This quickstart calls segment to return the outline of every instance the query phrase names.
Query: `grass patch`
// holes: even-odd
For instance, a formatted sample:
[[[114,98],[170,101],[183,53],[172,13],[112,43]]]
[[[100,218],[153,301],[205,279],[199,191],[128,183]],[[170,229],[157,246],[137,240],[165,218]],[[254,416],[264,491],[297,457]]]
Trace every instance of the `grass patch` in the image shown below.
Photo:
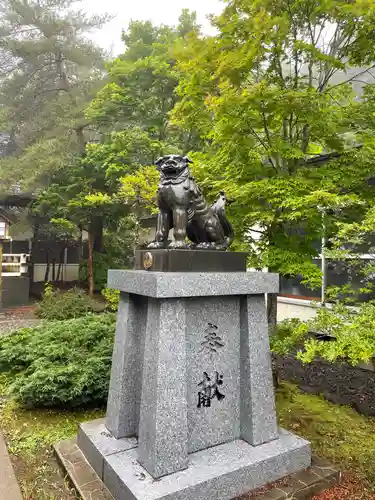
[[[80,410],[72,411],[50,410],[26,410],[19,407],[16,403],[1,396],[5,394],[10,381],[4,374],[0,374],[0,426],[4,431],[15,468],[17,477],[20,482],[25,498],[31,500],[71,500],[77,497],[62,478],[52,452],[52,443],[75,436],[78,424],[83,421],[87,421],[102,417],[105,410]],[[282,426],[309,440],[315,454],[327,458],[346,471],[356,475],[370,492],[375,492],[375,419],[361,416],[349,407],[334,405],[317,396],[305,394],[289,383],[283,383],[277,393],[277,404],[279,421]]]
[[[305,438],[310,441],[314,453],[330,460],[344,470],[356,474],[371,491],[375,492],[375,418],[366,418],[349,407],[337,405],[328,402],[321,397],[303,393],[296,386],[283,382],[277,392],[277,406],[280,425]]]
[[[67,411],[55,410],[28,410],[20,408],[14,401],[5,399],[1,395],[5,395],[10,381],[5,374],[0,374],[0,424],[6,438],[18,481],[19,480],[24,497],[29,500],[69,500],[77,498],[69,487],[60,472],[52,451],[52,445],[61,440],[69,439],[76,435],[77,427],[80,422],[92,420],[104,416],[104,410],[100,409]]]

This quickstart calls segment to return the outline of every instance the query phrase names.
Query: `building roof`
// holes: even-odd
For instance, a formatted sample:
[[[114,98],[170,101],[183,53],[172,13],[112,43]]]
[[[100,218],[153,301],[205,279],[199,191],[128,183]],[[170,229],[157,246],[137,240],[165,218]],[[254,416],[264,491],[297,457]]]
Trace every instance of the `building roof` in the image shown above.
[[[16,223],[18,219],[16,214],[10,212],[5,209],[0,207],[0,218],[8,222],[10,225]]]
[[[21,193],[17,194],[8,194],[0,195],[0,206],[5,207],[25,207],[29,205],[35,198],[36,197],[32,194],[26,193]]]

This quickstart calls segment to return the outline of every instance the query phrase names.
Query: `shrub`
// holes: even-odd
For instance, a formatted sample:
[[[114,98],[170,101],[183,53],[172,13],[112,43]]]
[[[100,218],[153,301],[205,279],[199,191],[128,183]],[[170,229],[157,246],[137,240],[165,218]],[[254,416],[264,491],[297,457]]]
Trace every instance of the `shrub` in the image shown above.
[[[94,287],[95,291],[100,292],[107,284],[107,280],[108,270],[112,268],[117,268],[118,266],[114,263],[111,255],[103,253],[94,252],[93,257],[94,283]],[[81,282],[88,282],[88,261],[83,259],[80,263],[79,273],[79,277]]]
[[[346,362],[354,366],[361,362],[368,362],[375,354],[375,301],[363,303],[356,308],[349,307],[339,301],[332,309],[324,308],[317,309],[316,317],[306,322],[295,320],[284,322],[279,326],[276,335],[271,341],[272,351],[278,354],[284,355],[294,350],[298,346],[297,358],[307,364],[315,359],[320,358],[330,362]],[[312,337],[308,332],[317,332],[321,338]],[[325,336],[329,341],[320,340]]]
[[[116,312],[118,308],[119,301],[120,295],[120,291],[118,290],[114,290],[106,288],[101,291],[101,294],[105,297],[106,301],[106,306],[107,310],[114,312]]]
[[[76,287],[68,291],[64,291],[54,290],[50,284],[46,284],[42,300],[40,302],[36,313],[40,318],[50,320],[64,320],[83,316],[89,313],[102,311],[103,307],[100,303],[88,296],[88,294],[83,290]]]
[[[0,337],[0,371],[7,372],[15,378],[9,389],[9,393],[19,402],[28,407],[74,407],[87,404],[94,405],[104,403],[107,397],[115,326],[115,317],[112,313],[101,315],[88,315],[82,318],[46,323],[38,327],[23,329],[9,336]]]
[[[307,329],[306,325],[296,318],[295,318],[285,320],[278,324],[274,335],[270,336],[270,343],[272,352],[281,355],[286,355],[295,349],[296,345],[303,341],[306,335]]]

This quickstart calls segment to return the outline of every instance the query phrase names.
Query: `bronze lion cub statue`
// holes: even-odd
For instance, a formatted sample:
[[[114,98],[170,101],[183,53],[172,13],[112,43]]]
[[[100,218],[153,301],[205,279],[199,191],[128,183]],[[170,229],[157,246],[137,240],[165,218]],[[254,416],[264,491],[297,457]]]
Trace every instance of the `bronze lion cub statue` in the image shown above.
[[[225,214],[226,198],[224,192],[220,193],[219,199],[211,206],[208,205],[199,187],[192,176],[188,166],[192,162],[187,156],[173,155],[169,155],[159,158],[155,163],[160,173],[160,182],[158,190],[158,202],[159,212],[157,222],[157,228],[155,241],[149,244],[148,248],[165,248],[167,242],[170,229],[174,227],[174,239],[167,248],[176,248],[180,249],[191,248],[225,250],[232,244],[234,236],[232,227]],[[194,244],[188,246],[186,236]]]

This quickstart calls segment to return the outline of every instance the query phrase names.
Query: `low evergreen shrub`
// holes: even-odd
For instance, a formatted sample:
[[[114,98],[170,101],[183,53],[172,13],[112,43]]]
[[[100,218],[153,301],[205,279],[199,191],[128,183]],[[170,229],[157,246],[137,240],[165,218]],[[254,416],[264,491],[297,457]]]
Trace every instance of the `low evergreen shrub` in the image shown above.
[[[75,287],[67,291],[54,290],[52,286],[47,282],[42,299],[38,306],[36,313],[39,318],[50,320],[64,320],[81,317],[89,313],[100,312],[104,306],[89,296],[85,290]]]
[[[25,407],[72,407],[101,404],[106,401],[108,390],[115,325],[115,315],[111,314],[96,315],[92,314],[84,317],[62,321],[48,322],[38,327],[22,329],[6,337],[0,337],[0,372],[8,372],[14,379],[9,388],[9,394]]]
[[[332,308],[319,308],[315,317],[305,322],[294,319],[285,321],[278,325],[277,332],[271,339],[271,348],[274,353],[284,355],[293,352],[297,349],[296,357],[304,363],[309,363],[316,359],[322,359],[331,363],[342,362],[355,366],[359,363],[368,362],[375,356],[375,301],[361,304],[357,307],[350,307],[340,302],[334,304]],[[315,332],[318,336],[312,336],[309,332]],[[329,342],[323,339],[328,338]]]
[[[106,300],[106,308],[108,311],[115,312],[118,310],[118,306],[120,297],[120,291],[106,288],[104,288],[101,292],[102,296],[103,295]]]

